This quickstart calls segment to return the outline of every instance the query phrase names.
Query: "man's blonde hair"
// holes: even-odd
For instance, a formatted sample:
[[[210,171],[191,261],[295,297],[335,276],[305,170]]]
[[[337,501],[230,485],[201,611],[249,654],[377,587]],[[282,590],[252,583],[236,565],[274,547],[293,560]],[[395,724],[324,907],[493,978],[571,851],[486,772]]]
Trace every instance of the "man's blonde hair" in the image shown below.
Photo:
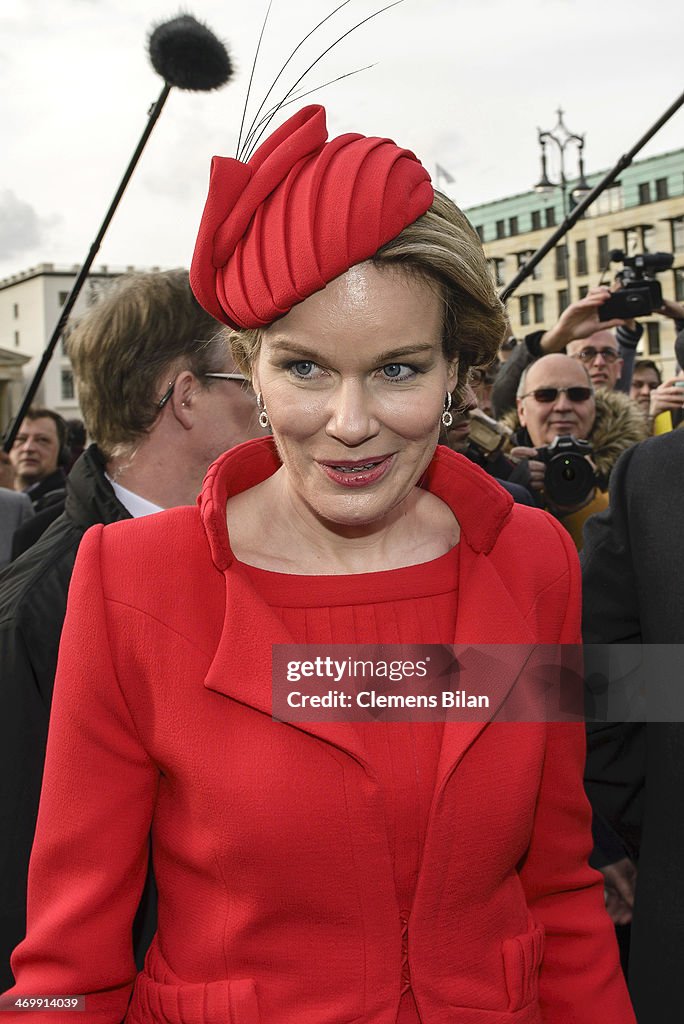
[[[107,458],[124,451],[148,432],[158,416],[159,389],[166,387],[173,375],[186,368],[193,372],[203,387],[212,386],[203,374],[224,370],[227,346],[218,323],[199,306],[190,289],[187,270],[135,273],[119,278],[78,321],[68,334],[66,349],[74,368],[80,404],[88,432]]]

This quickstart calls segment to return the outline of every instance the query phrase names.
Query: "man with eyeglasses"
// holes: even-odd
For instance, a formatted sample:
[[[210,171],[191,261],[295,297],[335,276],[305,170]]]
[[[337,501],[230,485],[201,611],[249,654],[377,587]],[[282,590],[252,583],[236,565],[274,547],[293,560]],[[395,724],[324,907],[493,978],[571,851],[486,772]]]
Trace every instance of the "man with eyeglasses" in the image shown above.
[[[0,992],[12,983],[8,956],[24,935],[27,867],[35,824],[53,682],[70,578],[80,541],[87,528],[194,502],[209,464],[229,447],[262,434],[253,393],[233,364],[222,329],[199,305],[190,290],[187,272],[181,270],[133,275],[121,279],[75,326],[66,343],[74,369],[81,408],[92,444],[75,463],[68,478],[65,510],[32,547],[0,573],[0,864]],[[137,949],[140,956],[151,935],[151,921],[143,922]]]
[[[514,432],[508,452],[514,460],[527,460],[530,477],[530,486],[539,503],[561,521],[573,538],[579,550],[582,545],[582,528],[589,516],[605,508],[608,502],[607,488],[611,471],[620,454],[630,446],[646,437],[646,426],[640,412],[627,397],[615,392],[594,389],[587,367],[581,361],[559,353],[542,357],[531,365],[522,376],[519,385],[516,410],[502,419]],[[547,467],[538,457],[539,450],[552,444],[559,437],[572,436],[579,440],[589,440],[593,449],[589,459],[596,475],[595,486],[582,502],[574,506],[556,506],[545,490]]]
[[[620,378],[623,365],[623,360],[620,355],[620,350],[615,336],[611,330],[600,330],[586,338],[573,340],[566,344],[566,351],[567,355],[580,361],[585,367],[595,389],[602,388],[614,390]]]

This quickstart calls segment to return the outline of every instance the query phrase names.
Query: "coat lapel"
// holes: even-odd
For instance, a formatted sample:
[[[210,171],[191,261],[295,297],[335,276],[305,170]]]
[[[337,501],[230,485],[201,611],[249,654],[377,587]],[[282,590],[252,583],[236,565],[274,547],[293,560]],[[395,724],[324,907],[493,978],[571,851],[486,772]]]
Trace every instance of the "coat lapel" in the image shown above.
[[[471,693],[486,694],[490,697],[490,707],[485,715],[478,711],[479,721],[464,721],[462,711],[456,711],[453,716],[461,720],[445,723],[435,791],[437,795],[468,748],[501,708],[534,651],[534,635],[504,583],[485,554],[473,551],[463,540],[460,556],[459,604],[454,643],[459,647],[462,687]]]
[[[226,571],[226,604],[221,639],[204,681],[204,687],[272,717],[272,647],[277,644],[292,644],[296,641],[247,579],[239,572],[229,567]],[[368,768],[363,746],[352,724],[344,721],[308,722],[278,723],[284,728],[295,728],[332,744],[345,751]]]

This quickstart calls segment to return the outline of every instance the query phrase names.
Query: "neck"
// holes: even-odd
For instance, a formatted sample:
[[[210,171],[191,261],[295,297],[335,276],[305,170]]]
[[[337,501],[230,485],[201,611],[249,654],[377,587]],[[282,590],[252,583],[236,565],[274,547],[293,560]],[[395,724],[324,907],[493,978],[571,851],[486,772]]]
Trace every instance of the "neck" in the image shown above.
[[[180,453],[154,443],[154,438],[147,438],[125,455],[112,457],[107,463],[107,472],[114,481],[141,497],[165,509],[194,504],[201,488],[205,467],[192,464]]]
[[[241,527],[242,516],[236,504],[234,520],[229,514],[228,527],[236,557],[262,568],[298,574],[348,574],[390,570],[429,561],[447,552],[459,541],[459,526],[450,509],[440,499],[415,486],[399,505],[380,520],[361,524],[340,524],[328,522],[307,506],[288,487],[285,472],[280,470],[261,485],[258,505],[260,522],[256,530],[248,529],[245,536]]]

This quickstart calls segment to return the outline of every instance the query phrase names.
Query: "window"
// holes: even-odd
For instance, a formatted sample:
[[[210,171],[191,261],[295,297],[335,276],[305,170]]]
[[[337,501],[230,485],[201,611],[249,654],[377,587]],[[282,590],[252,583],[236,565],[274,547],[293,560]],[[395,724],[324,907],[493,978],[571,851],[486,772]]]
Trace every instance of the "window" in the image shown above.
[[[500,239],[505,237],[505,220],[497,220],[496,223],[496,238]]]
[[[684,216],[671,220],[672,242],[672,247],[673,251],[684,251]]]
[[[522,269],[533,254],[533,250],[526,250],[516,254],[517,265],[518,269]],[[533,269],[530,275],[528,275],[531,280],[539,280],[541,276],[540,264],[537,264]]]
[[[60,307],[64,305],[70,293],[66,291],[59,291],[58,296],[58,303]]]
[[[535,210],[531,212],[531,228],[533,231],[540,230],[542,226],[541,217],[541,210]]]
[[[676,300],[680,302],[684,302],[684,268],[677,268],[673,270],[674,276],[674,287]]]
[[[651,195],[650,182],[646,182],[638,185],[638,189],[639,203],[642,204],[651,203]]]
[[[20,335],[18,331],[14,331],[14,343],[15,347],[19,347],[20,345]]]
[[[18,320],[19,316],[19,306],[16,302],[13,305],[13,318]]]
[[[621,183],[617,183],[603,192],[588,208],[585,215],[589,217],[601,216],[609,213],[613,213],[623,209],[623,196]]]
[[[588,273],[587,252],[587,245],[586,240],[581,240],[576,242],[576,267],[578,275],[585,275]]]
[[[504,270],[505,262],[504,258],[493,258],[489,260],[495,285],[500,287],[504,285]]]
[[[603,271],[609,264],[609,236],[604,235],[602,236],[598,236],[597,242],[598,248],[597,252],[598,256],[598,262],[599,270]]]
[[[624,238],[624,249],[629,257],[640,251],[640,233],[637,227],[625,229],[623,232]]]
[[[519,233],[518,228],[518,216],[514,216],[509,218],[509,233],[512,237]]]
[[[642,247],[644,252],[651,252],[654,250],[655,240],[655,228],[651,225],[644,225],[641,230],[642,234]]]
[[[656,200],[664,200],[669,197],[668,182],[668,178],[660,178],[655,180]]]
[[[482,225],[476,225],[475,230],[478,235],[480,239],[480,241],[484,241],[484,226]]]
[[[565,278],[567,274],[567,268],[568,254],[567,245],[563,244],[558,244],[555,249],[555,275],[557,280]]]
[[[660,337],[660,323],[649,321],[645,324],[647,332],[649,356],[660,355],[661,350]]]
[[[548,207],[545,211],[545,222],[547,227],[555,226],[556,222],[555,211],[555,207]]]
[[[584,298],[588,294],[589,286],[587,285],[580,285],[578,290],[580,299]]]
[[[543,323],[544,319],[544,298],[543,294],[536,294],[533,296],[534,304],[534,314],[535,324]]]
[[[560,316],[569,304],[568,289],[562,289],[557,292],[558,310],[558,316]]]
[[[74,384],[74,379],[72,370],[63,369],[61,372],[61,399],[65,401],[74,399],[75,395]]]
[[[524,295],[526,296],[520,296],[519,300],[520,324],[524,326],[530,324],[530,296]]]

